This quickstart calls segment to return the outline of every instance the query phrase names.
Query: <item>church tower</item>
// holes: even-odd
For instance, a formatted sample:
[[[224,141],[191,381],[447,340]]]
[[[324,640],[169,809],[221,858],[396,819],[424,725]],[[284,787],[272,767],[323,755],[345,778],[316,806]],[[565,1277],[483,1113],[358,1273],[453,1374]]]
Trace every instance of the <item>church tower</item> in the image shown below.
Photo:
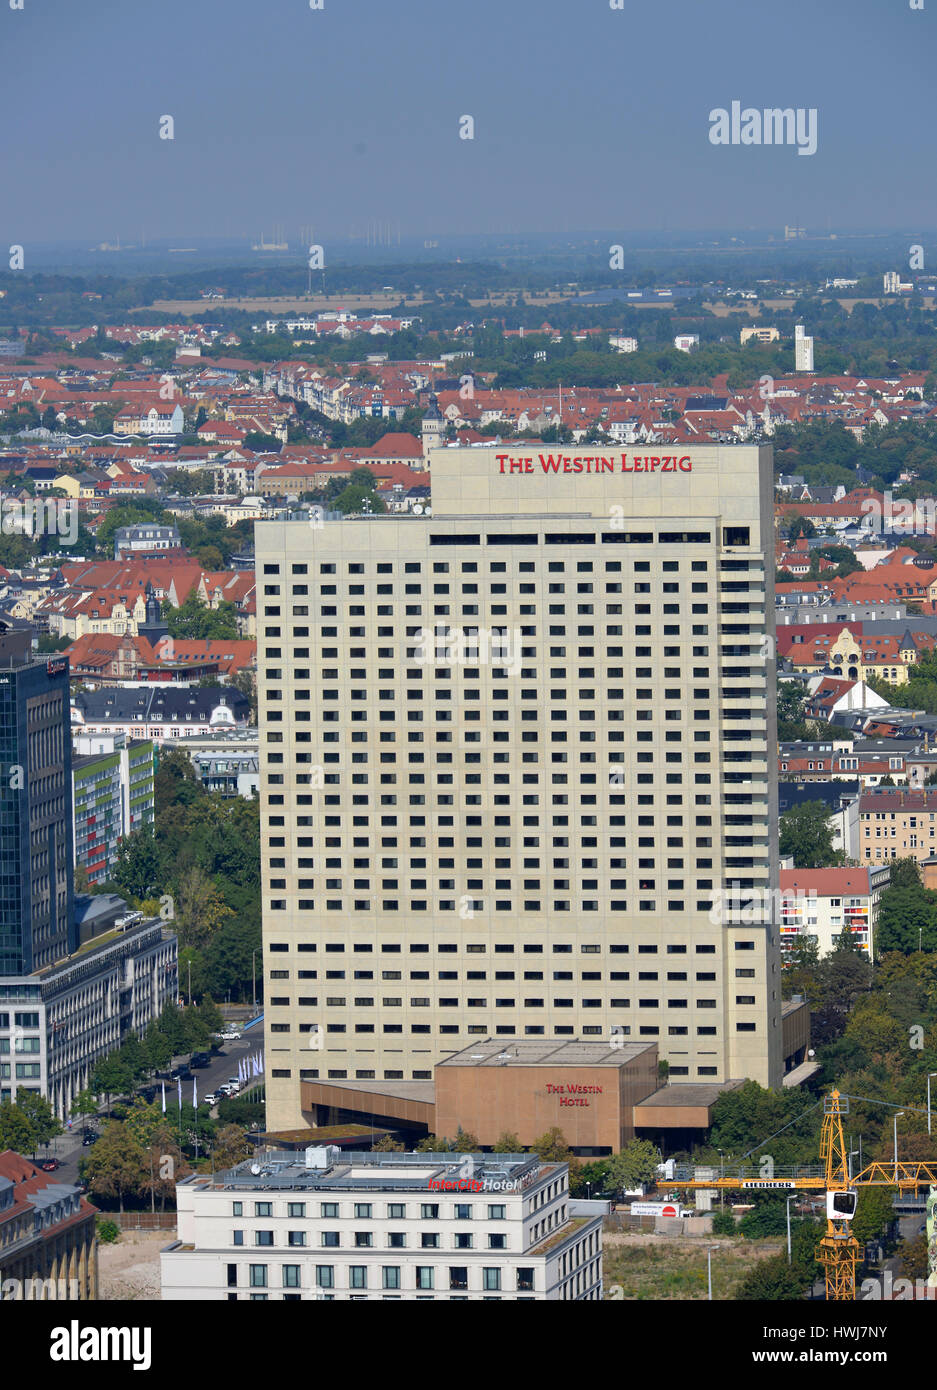
[[[429,398],[429,406],[427,412],[422,421],[422,446],[424,459],[428,458],[429,450],[441,446],[444,441],[445,422],[440,411],[436,394],[431,392]]]

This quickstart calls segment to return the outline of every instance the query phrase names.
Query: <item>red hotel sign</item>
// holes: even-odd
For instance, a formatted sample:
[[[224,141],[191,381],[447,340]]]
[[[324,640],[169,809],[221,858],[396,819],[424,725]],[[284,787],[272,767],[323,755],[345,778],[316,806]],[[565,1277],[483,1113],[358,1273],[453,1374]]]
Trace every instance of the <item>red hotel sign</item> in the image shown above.
[[[537,455],[535,460],[533,456],[518,456],[502,453],[495,455],[501,474],[568,473],[663,473],[692,472],[691,456],[648,456],[632,455],[629,462],[629,455],[623,452],[619,455],[603,456],[567,456],[560,454]]]
[[[586,1085],[571,1083],[564,1085],[546,1084],[546,1091],[548,1095],[558,1095],[560,1106],[589,1106],[591,1103],[587,1096],[594,1094],[599,1094],[603,1093],[603,1087],[598,1085]]]

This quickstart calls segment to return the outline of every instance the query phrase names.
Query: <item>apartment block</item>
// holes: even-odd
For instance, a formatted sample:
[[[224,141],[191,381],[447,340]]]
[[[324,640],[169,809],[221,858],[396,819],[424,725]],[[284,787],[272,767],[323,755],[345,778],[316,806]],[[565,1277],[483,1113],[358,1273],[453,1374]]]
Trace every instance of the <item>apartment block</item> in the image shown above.
[[[78,735],[73,742],[72,777],[75,866],[84,866],[91,885],[107,882],[116,864],[119,843],[122,838],[154,820],[155,812],[155,747],[151,740],[129,740],[123,733],[109,735]]]
[[[781,951],[790,951],[798,935],[815,939],[820,957],[828,955],[836,948],[843,933],[847,932],[871,960],[874,952],[874,937],[881,894],[890,882],[890,868],[884,865],[879,867],[800,869],[781,869],[780,874],[781,906]]]
[[[312,1147],[304,1152],[272,1151],[259,1163],[247,1163],[213,1176],[193,1175],[177,1184],[178,1239],[161,1252],[163,1300],[392,1301],[593,1301],[602,1298],[602,1218],[570,1202],[567,1164],[542,1162],[535,1154],[348,1153]]]
[[[859,800],[860,856],[863,862],[909,857],[922,861],[937,854],[937,787],[924,787],[919,790],[877,787],[864,791]]]
[[[764,550],[773,544],[771,449],[703,446],[669,458],[641,454],[567,455],[515,444],[440,448],[431,454],[433,515],[257,523],[258,643],[269,1128],[280,1131],[308,1123],[299,1098],[301,1080],[431,1080],[434,1063],[480,1037],[655,1042],[675,1078],[708,1083],[746,1077],[776,1085],[782,1070],[777,929],[712,916],[717,893],[776,888],[777,765],[773,705],[773,585]]]

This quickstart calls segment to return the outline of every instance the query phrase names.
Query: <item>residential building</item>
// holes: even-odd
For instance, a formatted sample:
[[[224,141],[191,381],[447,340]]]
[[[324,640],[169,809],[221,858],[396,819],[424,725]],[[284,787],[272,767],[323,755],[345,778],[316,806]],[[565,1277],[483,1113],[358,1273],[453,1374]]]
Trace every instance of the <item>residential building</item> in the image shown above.
[[[602,1217],[569,1199],[568,1164],[543,1161],[531,1154],[340,1153],[337,1149],[309,1148],[303,1153],[272,1151],[261,1162],[245,1163],[215,1175],[192,1175],[177,1183],[178,1238],[161,1253],[163,1300],[476,1301],[599,1301],[602,1295]]]
[[[251,800],[259,794],[260,779],[259,760],[256,752],[252,753],[242,751],[222,753],[188,750],[195,769],[197,779],[206,790],[218,793],[225,797],[240,796]]]
[[[860,827],[860,857],[863,862],[909,857],[922,861],[937,853],[937,786],[924,786],[919,791],[901,787],[871,788],[861,793],[859,805]]]
[[[750,325],[740,329],[740,344],[744,346],[750,339],[761,344],[767,344],[779,340],[780,336],[779,330],[773,326],[764,326]]]
[[[98,1298],[96,1220],[97,1211],[73,1184],[59,1182],[28,1159],[9,1149],[0,1154],[0,1301],[90,1301]]]
[[[782,1070],[777,933],[770,927],[711,921],[712,901],[722,888],[766,890],[776,883],[777,774],[773,707],[773,592],[764,557],[773,526],[770,448],[700,446],[669,460],[620,452],[610,456],[516,455],[498,445],[439,449],[432,456],[433,514],[427,519],[375,516],[322,525],[264,521],[256,525],[261,769],[269,1126],[278,1131],[303,1126],[302,1080],[431,1080],[436,1061],[479,1037],[655,1041],[674,1078],[707,1085],[744,1076],[777,1085]],[[303,985],[324,961],[335,984]],[[753,983],[739,1004],[737,971]]]
[[[126,407],[118,412],[114,419],[113,430],[114,434],[133,435],[180,435],[184,429],[184,414],[181,405],[165,401],[150,402]]]
[[[149,739],[159,743],[201,735],[214,731],[231,731],[248,726],[249,699],[234,687],[185,687],[163,684],[135,687],[112,687],[95,690],[81,690],[72,698],[71,719],[73,734],[123,734],[127,737]]]
[[[129,740],[124,733],[98,735],[78,735],[72,742],[72,790],[75,866],[83,865],[92,886],[112,878],[121,839],[155,820],[155,747],[152,740]]]
[[[881,894],[890,882],[890,866],[852,868],[780,869],[781,908],[781,943],[783,951],[790,952],[798,935],[815,939],[821,959],[836,948],[843,932],[847,932],[870,959],[874,959],[874,940]]]
[[[179,531],[174,527],[151,524],[138,524],[130,526],[117,528],[114,533],[114,558],[118,560],[128,554],[143,552],[149,554],[183,549]]]

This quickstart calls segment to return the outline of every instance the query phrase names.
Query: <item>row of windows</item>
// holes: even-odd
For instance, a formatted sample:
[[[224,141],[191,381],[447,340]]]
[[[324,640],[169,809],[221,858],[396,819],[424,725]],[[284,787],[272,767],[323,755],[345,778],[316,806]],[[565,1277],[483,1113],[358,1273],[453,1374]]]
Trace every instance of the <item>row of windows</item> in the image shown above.
[[[377,1204],[370,1202],[357,1202],[352,1204],[352,1215],[355,1220],[369,1220],[378,1217]],[[319,1217],[325,1219],[337,1219],[343,1215],[340,1202],[324,1201],[319,1203]],[[385,1203],[384,1215],[388,1220],[408,1219],[407,1203]],[[288,1218],[307,1218],[307,1209],[314,1205],[303,1202],[286,1202],[286,1214]],[[420,1203],[419,1216],[421,1220],[438,1220],[440,1216],[440,1203]],[[506,1206],[502,1203],[490,1203],[486,1205],[487,1220],[506,1220]],[[253,1202],[254,1217],[271,1217],[275,1215],[273,1201],[263,1201]],[[473,1219],[474,1204],[453,1203],[453,1214],[456,1219]],[[244,1201],[237,1200],[232,1202],[232,1216],[239,1217],[244,1215]]]
[[[404,574],[418,574],[423,572],[423,561],[406,561],[403,566]],[[444,561],[433,561],[432,573],[448,573],[456,566]],[[490,561],[488,567],[488,573],[507,573],[507,561]],[[547,561],[547,568],[549,573],[563,573],[567,570],[565,561]],[[363,562],[347,562],[348,574],[366,574],[366,567]],[[576,561],[576,573],[593,573],[594,561]],[[306,563],[297,562],[290,565],[292,575],[307,575],[310,569]],[[392,574],[394,570],[393,562],[379,562],[374,566],[377,574]],[[462,561],[460,567],[462,573],[477,573],[479,569],[478,561]],[[664,572],[678,572],[681,562],[674,560],[659,561]],[[321,562],[318,568],[320,574],[337,574],[337,565],[333,562]],[[619,560],[606,560],[604,567],[606,572],[621,572],[623,562]],[[523,573],[535,572],[535,561],[518,560],[518,570]],[[692,572],[706,572],[710,568],[707,560],[695,560],[691,562]],[[263,574],[280,575],[280,564],[264,563]],[[636,572],[649,572],[651,561],[641,560],[634,562]],[[748,569],[748,561],[732,564],[731,569]],[[722,570],[730,567],[723,561]],[[752,568],[761,569],[757,561]]]
[[[468,954],[485,954],[488,948],[486,943],[436,943],[439,953],[457,953],[461,946]],[[659,946],[653,943],[637,943],[637,954],[659,954]],[[289,942],[272,942],[267,944],[267,951],[277,953],[288,952],[291,947]],[[693,948],[697,954],[715,954],[715,944],[696,942]],[[608,948],[611,954],[628,954],[631,948],[629,943],[611,943]],[[552,943],[552,953],[568,954],[573,952],[574,946],[569,943]],[[330,942],[325,944],[326,952],[341,954],[347,950],[344,942]],[[601,954],[602,946],[597,943],[583,944],[579,948],[582,954]],[[687,944],[666,944],[666,954],[687,954]],[[399,943],[382,943],[381,953],[400,954],[403,948]],[[542,954],[545,947],[538,943],[526,943],[523,947],[524,954]],[[755,950],[755,941],[738,939],[733,943],[736,950]],[[308,953],[317,951],[317,942],[297,942],[297,951]],[[510,943],[495,943],[495,953],[514,954],[515,946]],[[427,953],[430,948],[429,943],[409,943],[410,953]],[[370,953],[375,949],[371,943],[355,942],[353,948],[355,952]]]
[[[401,1266],[381,1266],[380,1269],[352,1265],[348,1267],[348,1288],[367,1289],[369,1276],[375,1281],[373,1287],[398,1290],[408,1286],[402,1282]],[[468,1267],[449,1267],[438,1272],[439,1286],[462,1291],[469,1288]],[[483,1267],[481,1271],[481,1288],[490,1291],[499,1291],[508,1285],[501,1280],[509,1275],[499,1267]],[[437,1285],[437,1271],[435,1266],[415,1266],[413,1274],[415,1289],[434,1289]],[[316,1265],[315,1270],[315,1286],[320,1289],[337,1288],[334,1265]],[[250,1288],[267,1288],[269,1271],[267,1264],[249,1264],[248,1269],[248,1280]],[[301,1265],[284,1265],[280,1267],[283,1288],[301,1288]],[[534,1290],[534,1268],[518,1268],[515,1273],[517,1290]],[[228,1287],[238,1287],[237,1266],[229,1263],[227,1277]]]
[[[355,1248],[375,1248],[374,1232],[360,1231],[347,1233],[344,1242],[340,1231],[321,1231],[319,1244],[324,1248],[338,1248],[345,1245]],[[450,1249],[475,1249],[475,1237],[473,1233],[463,1232],[452,1235]],[[276,1244],[273,1230],[254,1230],[252,1244],[256,1247],[272,1247]],[[405,1232],[386,1232],[382,1243],[388,1248],[407,1248],[407,1237]],[[420,1249],[441,1249],[441,1236],[434,1232],[421,1232]],[[507,1236],[502,1233],[487,1233],[487,1249],[502,1250],[507,1249]],[[305,1231],[288,1231],[286,1244],[290,1247],[305,1247],[307,1243]],[[246,1242],[244,1229],[237,1229],[232,1232],[234,1246],[243,1246]]]

